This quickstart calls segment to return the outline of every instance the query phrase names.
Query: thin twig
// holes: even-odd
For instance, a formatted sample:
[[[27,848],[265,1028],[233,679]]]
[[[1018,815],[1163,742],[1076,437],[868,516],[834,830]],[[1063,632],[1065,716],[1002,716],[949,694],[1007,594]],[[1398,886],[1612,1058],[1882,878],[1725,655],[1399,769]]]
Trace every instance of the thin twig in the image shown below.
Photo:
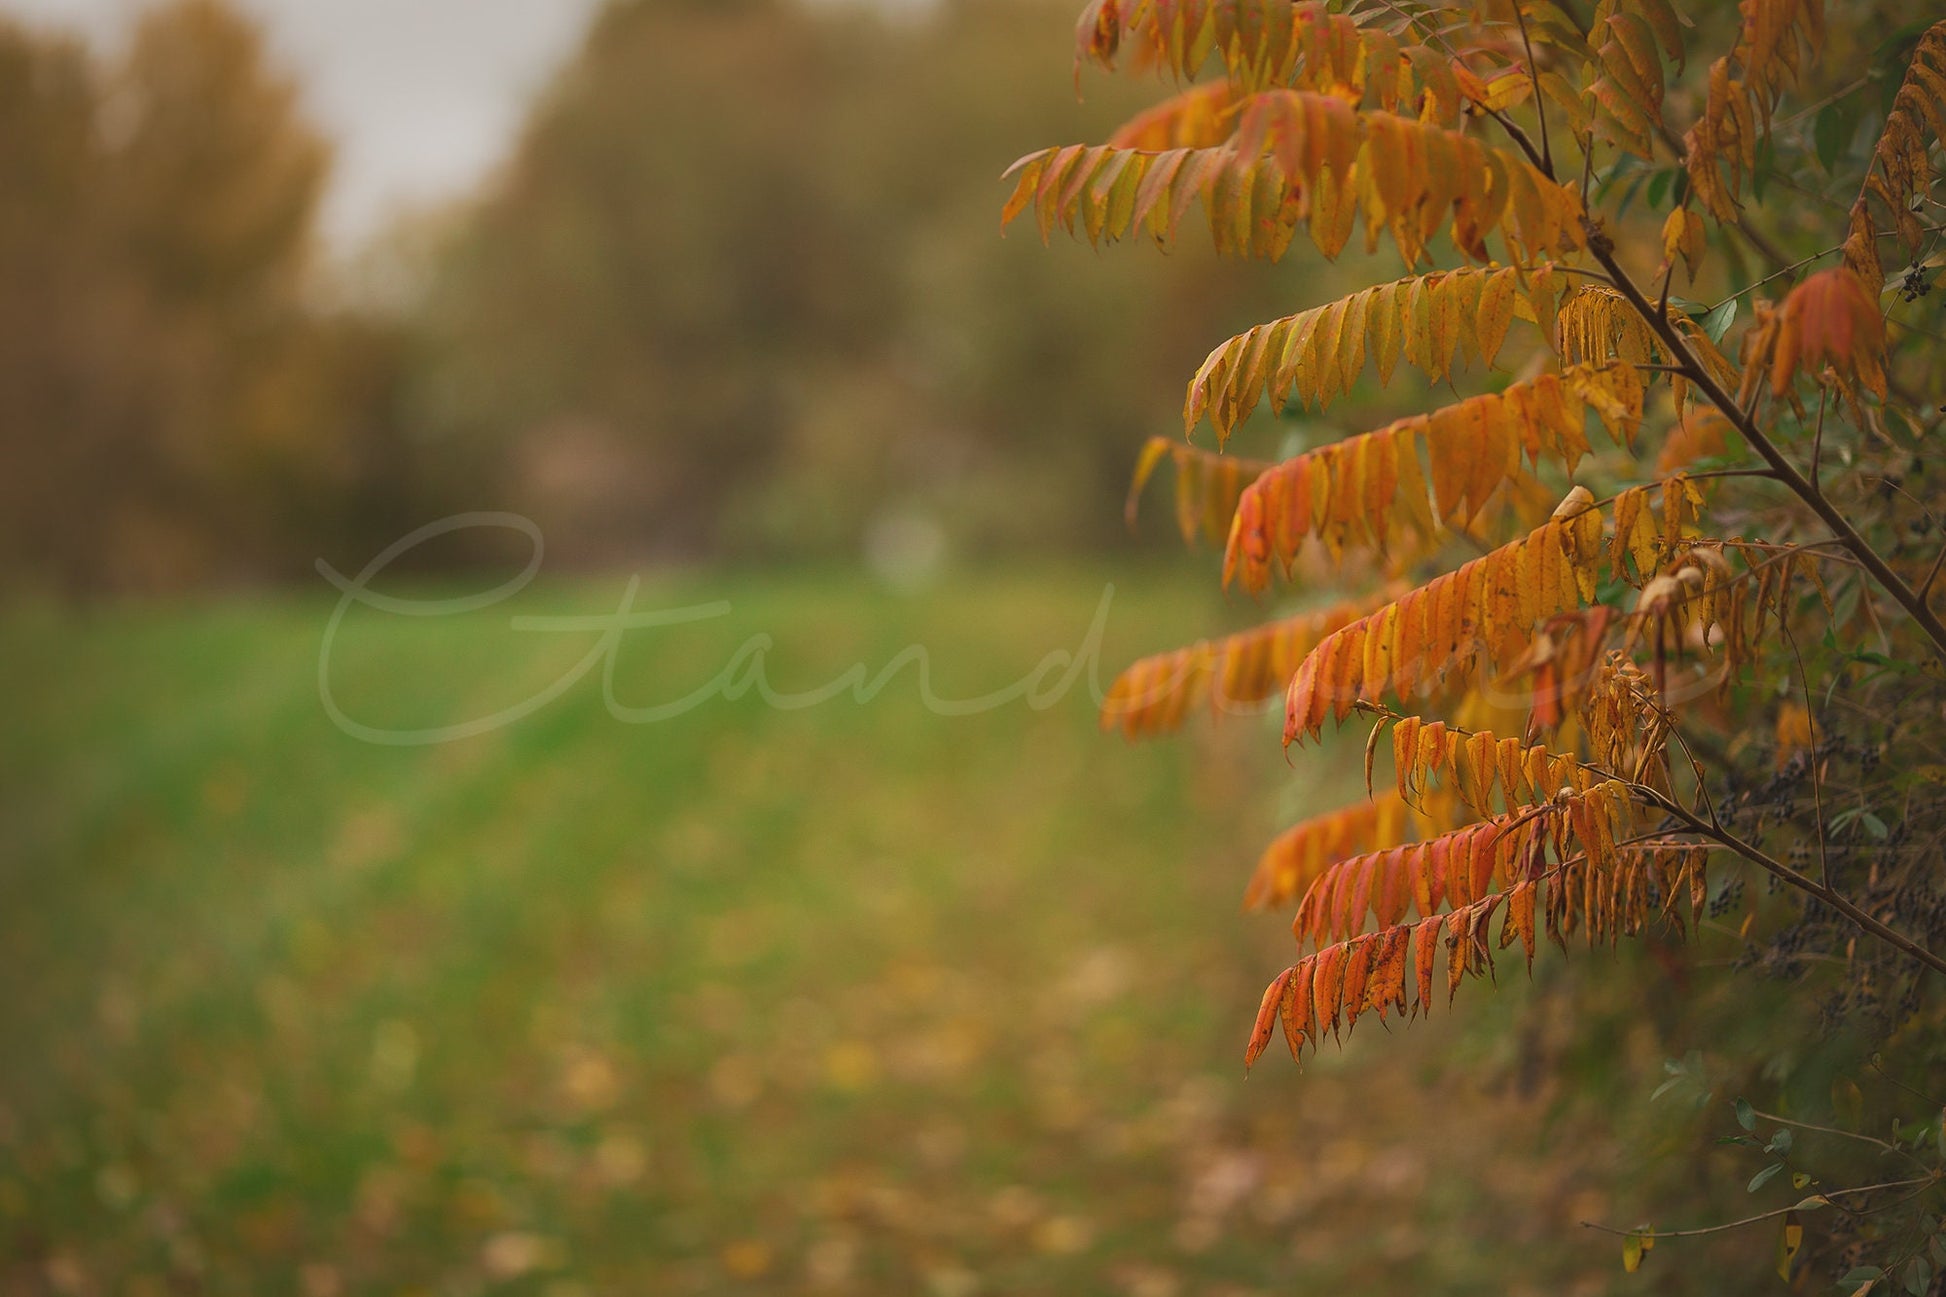
[[[1523,11],[1517,3],[1514,9],[1526,55],[1526,62],[1532,86],[1541,139],[1544,170],[1551,173],[1552,167],[1551,144],[1544,98],[1538,78],[1537,66]]]
[[[1862,1133],[1795,1120],[1753,1109],[1753,1114],[1756,1118],[1803,1130],[1862,1141],[1905,1157],[1923,1168],[1925,1164],[1912,1156],[1909,1151],[1887,1141]]]
[[[1818,416],[1815,430],[1809,478],[1810,488],[1822,498],[1823,494],[1820,481],[1822,438],[1828,401],[1828,390],[1821,388]]]
[[[1843,244],[1833,246],[1811,255],[1800,259],[1773,272],[1716,302],[1710,309],[1714,310],[1771,282],[1826,257],[1842,251]],[[1881,239],[1898,237],[1898,231],[1883,231],[1876,236]],[[1937,232],[1944,227],[1929,227],[1928,232]]]
[[[1555,264],[1551,266],[1553,273],[1578,274],[1603,283],[1612,283],[1606,273],[1594,269]]]
[[[1939,1099],[1933,1097],[1892,1076],[1886,1072],[1880,1062],[1880,1054],[1874,1053],[1867,1061],[1867,1065],[1884,1080],[1898,1089],[1902,1090],[1925,1103],[1931,1108],[1939,1108],[1944,1106]]]
[[[1691,481],[1723,478],[1761,478],[1777,480],[1777,476],[1771,469],[1764,468],[1727,469],[1706,470],[1684,474]]]
[[[1787,260],[1786,255],[1773,243],[1753,227],[1745,216],[1739,215],[1732,226],[1757,251],[1775,268],[1783,267]]]
[[[1926,577],[1919,588],[1918,593],[1921,598],[1926,598],[1930,591],[1941,570],[1942,563],[1946,563],[1946,547],[1942,547],[1941,551],[1934,561]]]
[[[1830,881],[1827,851],[1827,838],[1822,802],[1822,781],[1819,770],[1821,762],[1818,756],[1818,725],[1802,657],[1787,618],[1779,616],[1779,626],[1795,658],[1803,694],[1810,739],[1808,762],[1812,785],[1816,834],[1819,856],[1820,880],[1828,886]]]
[[[1871,77],[1861,77],[1843,88],[1789,116],[1778,121],[1773,128],[1791,126],[1809,116],[1871,84]]]
[[[1583,1227],[1622,1237],[1632,1236],[1655,1240],[1698,1236],[1721,1232],[1776,1218],[1798,1210],[1802,1204],[1789,1206],[1718,1225],[1681,1230],[1659,1231],[1621,1229],[1589,1221],[1581,1222]],[[1821,1192],[1811,1196],[1828,1202],[1838,1196],[1872,1193],[1890,1189],[1935,1185],[1940,1179],[1938,1172],[1924,1177]]]
[[[1724,305],[1758,289],[1777,279],[1842,250],[1842,245],[1838,245],[1803,258],[1755,281],[1720,300],[1710,307],[1711,311],[1719,309]]]

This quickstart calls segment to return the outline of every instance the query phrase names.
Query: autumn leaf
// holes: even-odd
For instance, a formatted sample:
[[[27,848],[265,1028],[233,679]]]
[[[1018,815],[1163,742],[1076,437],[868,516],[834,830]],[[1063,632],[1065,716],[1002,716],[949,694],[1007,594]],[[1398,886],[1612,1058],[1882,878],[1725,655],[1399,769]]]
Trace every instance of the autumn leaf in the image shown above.
[[[1207,85],[1192,87],[1138,114],[1109,135],[1108,144],[1117,149],[1156,152],[1174,149],[1214,147],[1229,138],[1234,129],[1233,92],[1228,82],[1215,82]]]
[[[1337,257],[1362,214],[1368,252],[1388,233],[1411,265],[1443,227],[1468,258],[1488,262],[1487,236],[1498,232],[1512,261],[1577,250],[1584,242],[1578,191],[1543,175],[1527,159],[1440,124],[1379,109],[1357,109],[1331,92],[1278,88],[1259,90],[1236,104],[1236,131],[1220,145],[1151,151],[1106,145],[1053,147],[1023,156],[1004,172],[1016,185],[1002,212],[1005,225],[1032,208],[1043,240],[1058,226],[1097,245],[1145,230],[1165,246],[1173,242],[1192,202],[1201,201],[1217,251],[1275,261],[1284,255],[1301,223],[1324,256]]]
[[[1270,466],[1263,462],[1216,454],[1163,437],[1151,437],[1138,457],[1125,508],[1127,524],[1133,528],[1142,491],[1164,460],[1172,461],[1175,473],[1176,521],[1186,544],[1193,544],[1199,535],[1213,544],[1224,541],[1244,488]]]
[[[1285,990],[1297,971],[1293,967],[1285,969],[1265,990],[1257,1019],[1245,1055],[1246,1070],[1250,1069],[1266,1047],[1274,1029]]]
[[[1807,51],[1815,50],[1823,39],[1822,0],[1742,0],[1738,38],[1731,52],[1715,61],[1709,69],[1704,110],[1684,139],[1686,163],[1690,184],[1713,218],[1726,224],[1737,219],[1743,180],[1754,170],[1759,136],[1768,133],[1772,111],[1787,82],[1794,79]]]
[[[1914,197],[1927,188],[1935,171],[1930,161],[1932,143],[1946,137],[1946,19],[1933,24],[1920,38],[1907,71],[1896,93],[1868,167],[1866,182],[1850,209],[1843,253],[1845,264],[1872,293],[1885,281],[1877,244],[1880,232],[1873,199],[1886,214],[1907,256],[1918,257],[1927,233],[1914,211]]]
[[[1248,887],[1244,902],[1246,909],[1276,909],[1301,897],[1330,866],[1360,853],[1405,842],[1431,821],[1426,812],[1413,810],[1402,799],[1381,796],[1303,820],[1281,834],[1266,847]]]
[[[1564,281],[1546,261],[1525,271],[1514,267],[1457,270],[1413,277],[1367,288],[1346,298],[1251,328],[1213,349],[1191,382],[1184,408],[1186,432],[1208,414],[1222,439],[1267,396],[1277,412],[1293,402],[1322,408],[1350,389],[1371,357],[1382,381],[1389,381],[1399,354],[1437,381],[1452,371],[1456,353],[1485,365],[1493,364],[1514,318],[1540,323],[1551,321]]]
[[[1315,612],[1297,615],[1242,632],[1139,660],[1122,671],[1112,683],[1102,704],[1099,721],[1105,730],[1118,730],[1132,740],[1175,733],[1198,708],[1205,707],[1215,717],[1248,712],[1280,692],[1301,661],[1319,641],[1385,601],[1388,595],[1383,591]]]
[[[1590,450],[1582,427],[1591,408],[1620,442],[1632,437],[1642,413],[1640,383],[1621,365],[1601,368],[1578,367],[1537,378],[1308,451],[1262,472],[1240,494],[1225,554],[1225,581],[1233,578],[1254,594],[1267,587],[1273,572],[1286,573],[1305,541],[1316,541],[1334,558],[1351,549],[1390,551],[1429,544],[1451,530],[1467,531],[1497,499],[1526,500],[1529,475],[1524,466],[1552,461],[1572,470]],[[1596,521],[1569,529],[1577,536]]]
[[[1770,367],[1772,395],[1785,396],[1795,375],[1806,373],[1817,379],[1827,363],[1836,371],[1840,385],[1849,388],[1854,380],[1882,398],[1885,394],[1885,329],[1876,296],[1851,268],[1840,266],[1811,274],[1791,291],[1782,308]]]

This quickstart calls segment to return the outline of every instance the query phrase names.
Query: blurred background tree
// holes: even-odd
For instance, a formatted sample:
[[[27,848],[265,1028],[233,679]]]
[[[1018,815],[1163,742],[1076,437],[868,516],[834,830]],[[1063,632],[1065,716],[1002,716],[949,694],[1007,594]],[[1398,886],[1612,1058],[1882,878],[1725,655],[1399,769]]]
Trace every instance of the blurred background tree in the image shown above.
[[[576,558],[611,561],[638,552],[806,557],[850,553],[875,521],[916,513],[972,549],[1096,545],[1113,536],[1129,438],[1152,423],[1218,323],[1263,304],[1263,291],[1207,256],[1154,257],[1126,278],[1087,253],[1061,257],[1052,279],[1039,273],[1040,250],[996,237],[993,179],[1035,132],[1054,125],[1105,128],[1135,101],[1126,92],[1075,103],[1063,58],[1017,38],[1059,7],[1042,2],[952,3],[918,17],[760,0],[726,6],[639,0],[611,6],[535,113],[508,173],[460,224],[426,302],[425,422],[516,475],[518,503]],[[1135,328],[1135,304],[1168,302],[1163,330]],[[1112,334],[1104,348],[1083,341],[1105,320]]]
[[[0,308],[0,430],[9,464],[0,546],[13,580],[75,593],[301,577],[317,555],[353,565],[418,524],[461,508],[517,508],[541,523],[557,561],[593,567],[671,558],[843,559],[890,525],[969,555],[1117,544],[1128,446],[1159,427],[1208,340],[1282,305],[1271,288],[1196,248],[1114,266],[1086,251],[998,238],[991,194],[1024,140],[1105,130],[1140,101],[1132,86],[1103,86],[1078,103],[1062,52],[1017,37],[1066,13],[1051,0],[943,4],[912,11],[750,0],[728,5],[642,0],[611,4],[535,106],[510,161],[479,195],[404,225],[363,261],[386,268],[376,288],[320,255],[317,221],[331,153],[249,21],[218,0],[174,0],[148,11],[127,51],[108,59],[57,33],[0,28],[9,188],[0,203],[8,293]]]
[[[181,0],[147,13],[122,59],[105,67],[67,40],[0,26],[7,189],[0,197],[0,253],[9,290],[0,306],[0,364],[6,368],[0,423],[8,461],[0,528],[10,572],[69,591],[170,588],[196,581],[290,574],[346,531],[398,526],[382,504],[399,489],[389,411],[399,358],[384,325],[319,310],[307,300],[317,204],[329,165],[329,148],[298,111],[293,83],[267,64],[258,32],[217,0]]]

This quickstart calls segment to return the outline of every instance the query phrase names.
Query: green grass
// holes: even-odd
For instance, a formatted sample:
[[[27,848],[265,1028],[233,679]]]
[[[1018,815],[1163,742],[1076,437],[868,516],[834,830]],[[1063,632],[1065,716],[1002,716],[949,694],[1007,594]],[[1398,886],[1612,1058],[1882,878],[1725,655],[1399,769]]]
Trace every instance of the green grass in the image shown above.
[[[1511,1268],[1538,1290],[1614,1266],[1604,1246],[1545,1269],[1530,1250],[1603,1203],[1546,1158],[1518,1098],[1482,1100],[1471,1083],[1415,1084],[1454,1037],[1444,1025],[1369,1034],[1299,1072],[1273,1057],[1245,1084],[1239,1054],[1257,994],[1289,948],[1280,923],[1236,908],[1255,850],[1285,816],[1356,795],[1347,783],[1284,770],[1268,723],[1198,728],[1173,744],[1133,747],[1098,734],[1086,681],[1055,702],[944,718],[921,705],[909,670],[875,698],[780,712],[751,694],[648,725],[610,716],[598,672],[521,722],[444,746],[376,746],[341,734],[320,706],[316,667],[329,601],[294,598],[12,617],[1,624],[0,920],[0,1293],[654,1293],[1203,1294],[1403,1290],[1436,1277],[1446,1291],[1503,1291]],[[1098,573],[977,578],[908,598],[841,576],[674,578],[645,585],[639,608],[729,599],[733,615],[704,625],[630,634],[617,656],[614,695],[632,707],[677,698],[711,679],[751,634],[770,634],[769,680],[799,691],[923,644],[938,695],[967,698],[1026,677],[1047,653],[1079,645],[1103,591]],[[334,648],[334,696],[363,724],[409,729],[489,714],[543,688],[586,653],[593,636],[510,632],[507,615],[610,610],[619,581],[532,589],[505,606],[446,619],[351,613]],[[1155,575],[1115,589],[1102,648],[1103,681],[1130,658],[1249,616],[1189,583]]]

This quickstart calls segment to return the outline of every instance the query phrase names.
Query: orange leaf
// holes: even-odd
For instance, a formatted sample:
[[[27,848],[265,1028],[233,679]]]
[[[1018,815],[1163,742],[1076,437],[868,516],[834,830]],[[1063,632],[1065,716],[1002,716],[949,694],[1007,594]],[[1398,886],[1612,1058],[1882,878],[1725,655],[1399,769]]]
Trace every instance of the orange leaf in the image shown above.
[[[1457,988],[1471,961],[1469,914],[1466,910],[1456,910],[1445,916],[1446,945],[1448,952],[1447,986],[1449,994],[1449,1008],[1456,994]]]
[[[1509,943],[1509,933],[1518,936],[1523,944],[1530,972],[1536,947],[1534,880],[1522,880],[1508,893],[1507,914],[1500,943],[1503,948]]]
[[[1316,1040],[1315,1014],[1312,996],[1312,982],[1315,960],[1314,956],[1305,959],[1295,966],[1286,982],[1280,1005],[1280,1015],[1286,1040],[1294,1061],[1301,1061],[1301,1046],[1306,1039]]]
[[[1417,988],[1416,1009],[1429,1013],[1432,1003],[1431,996],[1436,955],[1444,924],[1444,915],[1431,915],[1414,924],[1412,932],[1412,956]]]
[[[1797,372],[1809,372],[1815,379],[1827,363],[1838,372],[1840,383],[1848,386],[1854,377],[1882,399],[1886,392],[1884,367],[1885,339],[1884,324],[1876,296],[1850,268],[1841,266],[1814,273],[1792,290],[1782,307],[1777,342],[1771,365],[1772,395],[1783,397]]]
[[[1327,1026],[1337,1035],[1341,1019],[1341,995],[1344,986],[1346,946],[1341,944],[1328,947],[1316,954],[1313,976],[1314,1021],[1320,1033]]]
[[[1357,1019],[1366,1007],[1367,982],[1371,971],[1376,937],[1368,934],[1349,943],[1342,988],[1342,1003],[1344,1007],[1347,1033],[1354,1027]]]
[[[1295,966],[1284,970],[1265,990],[1246,1051],[1246,1070],[1252,1067],[1267,1045],[1275,1024],[1279,1007],[1285,990],[1295,974]]]
[[[1366,997],[1366,1007],[1377,1011],[1382,1023],[1385,1019],[1388,1006],[1396,1005],[1403,1015],[1408,1003],[1405,985],[1409,933],[1405,927],[1389,926],[1371,939],[1376,943]]]

